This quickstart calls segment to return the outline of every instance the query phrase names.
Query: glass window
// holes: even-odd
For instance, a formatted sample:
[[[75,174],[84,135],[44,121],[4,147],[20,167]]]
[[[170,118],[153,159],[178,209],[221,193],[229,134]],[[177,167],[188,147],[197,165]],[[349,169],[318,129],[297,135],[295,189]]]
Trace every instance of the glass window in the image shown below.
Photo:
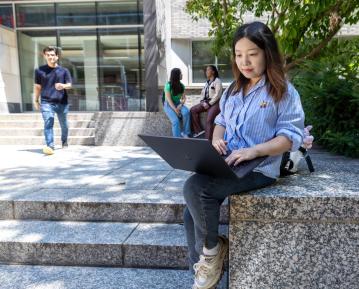
[[[98,2],[98,25],[109,25],[130,24],[138,24],[143,23],[143,19],[142,6],[139,6],[138,5],[136,0],[121,0],[123,1],[109,2]],[[139,11],[139,7],[140,7],[141,11]]]
[[[145,74],[144,55],[144,33],[143,28],[139,28],[140,38],[140,47],[141,51],[140,56],[140,63],[141,77],[140,82],[141,80],[140,87],[140,97],[141,103],[140,101],[141,110],[146,110],[146,100],[145,81]]]
[[[219,71],[219,75],[223,83],[224,82],[231,82],[233,78],[232,73],[230,56],[225,54],[217,56],[215,56],[211,48],[211,41],[192,41],[192,83],[201,83],[205,82],[206,78],[205,74],[205,70],[208,65],[216,65]]]
[[[216,57],[216,65],[219,73],[220,79],[221,77],[222,82],[228,83],[233,81],[232,64],[231,57],[230,53],[226,54],[221,54]]]
[[[14,24],[13,13],[12,5],[0,5],[0,25],[6,26],[12,28],[14,28]]]
[[[17,25],[19,27],[33,27],[54,26],[55,24],[54,4],[19,4],[21,5],[16,5],[16,9]]]
[[[138,2],[139,2],[138,10],[140,11],[138,11],[139,17],[139,24],[143,24],[143,0],[139,0]]]
[[[211,49],[211,42],[207,41],[193,41],[192,44],[192,82],[195,83],[202,83],[206,81],[205,70],[207,65],[214,65],[215,63],[215,57]]]
[[[69,103],[72,111],[95,111],[99,110],[98,87],[97,62],[97,39],[95,30],[84,30],[60,30],[60,43],[61,51],[60,64],[68,69],[72,77],[72,88],[69,92]]]
[[[122,110],[142,110],[143,102],[141,95],[142,86],[141,66],[142,68],[141,60],[139,56],[139,29],[99,29],[100,40],[99,38],[100,55],[99,64],[100,62],[99,76],[100,90],[99,88],[100,110],[111,110],[115,111]]]
[[[19,57],[20,61],[21,81],[21,85],[23,101],[23,107],[25,111],[33,111],[32,101],[34,78],[34,70],[40,66],[46,64],[46,62],[43,57],[42,52],[43,48],[50,45],[56,45],[56,31],[22,31],[18,33]]]
[[[57,26],[69,26],[90,25],[96,25],[96,10],[95,3],[60,3],[62,4],[57,4],[56,8]]]

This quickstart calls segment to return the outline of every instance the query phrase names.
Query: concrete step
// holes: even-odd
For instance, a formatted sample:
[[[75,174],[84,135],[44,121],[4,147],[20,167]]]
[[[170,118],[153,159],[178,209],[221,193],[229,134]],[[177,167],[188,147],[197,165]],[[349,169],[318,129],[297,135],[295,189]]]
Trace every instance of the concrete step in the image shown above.
[[[158,222],[177,223],[182,222],[182,214],[184,203],[182,192],[184,183],[191,173],[179,170],[174,170],[162,159],[147,147],[140,147],[70,146],[66,149],[55,150],[55,154],[51,156],[45,156],[42,152],[42,146],[26,146],[17,148],[12,146],[3,146],[1,150],[0,175],[0,218],[35,219],[98,221],[145,222]],[[228,206],[223,206],[223,223],[226,219]]]
[[[5,220],[0,222],[0,263],[12,263],[38,265],[102,266],[130,267],[143,268],[188,268],[187,261],[187,249],[183,225],[179,224],[143,223],[95,222],[66,222],[44,221],[23,221]],[[220,233],[227,233],[228,226],[220,226]]]
[[[3,137],[12,136],[43,136],[44,132],[43,128],[0,128],[0,136],[5,136]],[[69,131],[69,136],[79,136],[94,137],[95,128],[70,128]],[[61,129],[59,128],[55,128],[54,130],[54,134],[56,135],[60,135],[61,133]]]
[[[17,114],[0,114],[0,121],[11,121],[9,120],[16,121],[42,121],[42,117],[41,113],[19,113]],[[93,119],[94,115],[94,113],[69,113],[68,116],[68,120],[71,121],[89,121]]]
[[[17,265],[0,265],[0,283],[2,289],[62,289],[137,289],[168,289],[191,288],[193,280],[192,274],[187,270],[153,269],[115,268],[85,267],[55,266],[39,266]],[[222,278],[222,282],[216,289],[222,289],[226,288],[226,278]]]
[[[29,219],[46,220],[92,221],[140,222],[148,222],[179,223],[183,222],[183,212],[185,205],[182,193],[180,190],[174,191],[133,189],[121,190],[117,187],[77,188],[50,188],[40,189],[34,193],[27,189],[23,190],[17,189],[13,191],[7,190],[0,191],[0,219],[20,219],[25,220]],[[228,224],[228,203],[226,200],[221,209],[221,223]],[[79,175],[74,175],[72,182],[76,179],[80,180]],[[88,176],[94,180],[96,176]],[[46,186],[46,184],[40,184],[37,186]],[[37,182],[33,177],[31,180]],[[127,185],[131,185],[129,180]],[[11,187],[10,183],[6,184]]]
[[[42,120],[0,120],[0,128],[20,128],[24,129],[29,128],[38,128],[40,129],[44,127],[44,124]],[[95,127],[95,123],[94,121],[84,120],[77,120],[73,121],[69,120],[68,123],[69,128],[93,128]],[[59,128],[60,127],[58,122],[56,118],[55,120],[54,127]]]
[[[28,136],[0,136],[0,145],[42,145],[45,143],[44,136],[36,136],[30,135]],[[95,143],[95,137],[90,137],[72,136],[68,138],[68,141],[69,145],[94,145]],[[61,141],[59,136],[55,137],[55,145],[61,145]]]

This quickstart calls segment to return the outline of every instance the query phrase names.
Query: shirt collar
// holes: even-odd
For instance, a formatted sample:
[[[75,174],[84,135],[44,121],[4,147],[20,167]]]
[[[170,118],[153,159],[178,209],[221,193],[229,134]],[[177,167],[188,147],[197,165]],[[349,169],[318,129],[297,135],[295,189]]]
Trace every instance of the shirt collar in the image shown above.
[[[256,84],[256,85],[252,87],[249,91],[247,95],[251,94],[254,91],[262,87],[266,84],[266,76],[264,73],[261,78]]]

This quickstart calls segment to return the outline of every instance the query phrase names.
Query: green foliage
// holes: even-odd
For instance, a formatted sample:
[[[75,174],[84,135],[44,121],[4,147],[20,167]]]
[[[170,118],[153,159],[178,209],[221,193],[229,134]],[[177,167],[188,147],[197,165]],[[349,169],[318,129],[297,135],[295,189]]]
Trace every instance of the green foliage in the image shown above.
[[[188,0],[186,4],[185,10],[191,15],[194,20],[203,19],[210,20],[211,28],[209,35],[214,37],[214,53],[217,54],[221,51],[230,51],[233,33],[238,26],[243,23],[243,15],[248,12],[253,12],[256,17],[262,17],[267,19],[267,23],[275,34],[286,60],[286,68],[290,70],[304,60],[316,58],[342,26],[344,24],[356,24],[359,20],[359,0],[303,0],[299,1],[278,0],[274,1],[262,0]]]
[[[340,40],[336,39],[322,52],[324,56],[314,61],[307,61],[298,68],[292,71],[292,82],[300,93],[303,105],[306,115],[306,123],[314,125],[313,134],[318,142],[331,151],[353,157],[359,158],[359,49],[359,38],[352,40]]]

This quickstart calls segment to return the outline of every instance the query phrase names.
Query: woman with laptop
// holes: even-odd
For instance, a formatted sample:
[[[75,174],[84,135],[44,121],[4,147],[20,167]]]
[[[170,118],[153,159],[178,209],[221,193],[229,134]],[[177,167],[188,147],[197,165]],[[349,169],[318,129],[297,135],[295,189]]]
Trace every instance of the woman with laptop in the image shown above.
[[[184,105],[186,98],[184,92],[186,87],[181,83],[182,75],[180,68],[173,68],[171,71],[170,78],[169,82],[166,83],[163,94],[163,103],[164,111],[168,117],[171,123],[172,127],[172,133],[174,137],[189,137],[191,132],[190,123],[190,112],[188,108]],[[184,130],[181,130],[181,121],[183,122],[182,126]]]
[[[293,85],[286,80],[282,60],[277,43],[271,30],[264,24],[260,22],[253,22],[239,27],[235,33],[232,47],[234,82],[224,93],[220,101],[220,113],[216,118],[212,144],[219,154],[224,155],[229,165],[234,165],[263,156],[269,156],[250,173],[240,179],[216,178],[199,174],[192,175],[186,182],[183,189],[185,201],[187,206],[184,213],[184,223],[189,250],[190,268],[193,268],[195,275],[193,289],[204,289],[215,288],[221,277],[224,262],[228,249],[228,240],[224,237],[218,235],[220,207],[225,198],[232,194],[236,194],[274,184],[279,175],[281,159],[284,152],[297,150],[303,141],[304,115],[299,95]]]

